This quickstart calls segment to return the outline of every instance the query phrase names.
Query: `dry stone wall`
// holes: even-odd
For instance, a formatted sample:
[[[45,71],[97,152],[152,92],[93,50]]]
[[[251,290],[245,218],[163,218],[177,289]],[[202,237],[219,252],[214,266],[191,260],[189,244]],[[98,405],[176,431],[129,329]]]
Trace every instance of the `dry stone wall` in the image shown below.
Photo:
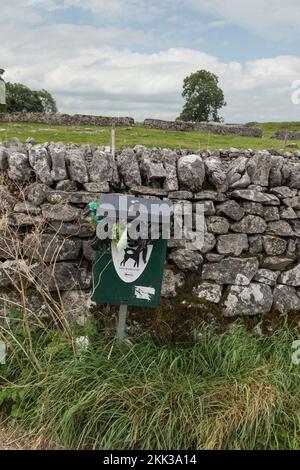
[[[78,114],[72,115],[57,113],[0,113],[0,122],[10,122],[17,123],[24,122],[39,123],[51,125],[88,125],[111,126],[111,125],[122,126],[130,125],[134,124],[134,119],[130,117],[110,117],[104,116],[84,115]]]
[[[271,137],[271,138],[283,140],[300,140],[300,132],[298,131],[291,131],[281,130],[277,130]]]
[[[300,310],[300,152],[280,154],[276,152],[231,149],[227,151],[199,152],[155,148],[149,149],[139,145],[116,152],[115,158],[102,147],[67,145],[60,143],[45,143],[40,145],[22,144],[14,138],[9,144],[0,144],[0,173],[2,184],[0,188],[0,278],[1,288],[12,284],[16,262],[24,272],[30,271],[33,277],[39,280],[50,293],[60,291],[63,300],[78,306],[80,302],[89,298],[92,286],[92,263],[94,252],[91,243],[95,233],[88,221],[87,203],[97,199],[100,192],[114,192],[148,196],[167,197],[177,204],[184,204],[195,212],[198,204],[204,205],[206,226],[204,245],[198,250],[192,252],[183,241],[170,240],[163,283],[162,296],[167,299],[176,299],[179,292],[182,308],[212,306],[224,317],[256,316],[273,310],[282,313]],[[11,244],[7,229],[13,230],[18,243],[21,259],[16,259],[8,249]],[[187,295],[182,301],[182,292]]]
[[[262,129],[255,127],[251,127],[244,125],[232,125],[210,124],[203,122],[195,122],[173,121],[167,121],[156,119],[147,119],[143,122],[146,127],[163,130],[180,131],[190,131],[211,132],[215,134],[224,135],[235,135],[261,138],[263,135]]]

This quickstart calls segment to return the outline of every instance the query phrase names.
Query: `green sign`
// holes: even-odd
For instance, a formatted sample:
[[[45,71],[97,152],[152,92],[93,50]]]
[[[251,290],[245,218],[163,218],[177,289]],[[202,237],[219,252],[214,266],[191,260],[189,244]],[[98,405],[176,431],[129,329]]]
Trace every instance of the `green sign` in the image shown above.
[[[93,293],[92,300],[96,302],[102,302],[117,305],[126,304],[130,306],[150,307],[154,308],[159,306],[164,265],[167,247],[167,240],[162,238],[154,239],[131,239],[126,236],[125,243],[117,243],[116,240],[98,240],[99,248],[96,254],[93,270]],[[125,209],[117,208],[117,214],[126,213],[131,202],[144,208],[148,205],[149,215],[151,211],[150,200],[146,200],[141,198],[137,199],[132,197],[125,198]],[[116,206],[118,200],[116,196],[107,195],[107,199]],[[124,232],[127,236],[127,224]],[[105,199],[100,199],[100,206]],[[151,200],[152,205],[155,202]],[[160,203],[163,201],[156,200]]]
[[[165,256],[166,256],[167,240],[154,240],[153,245],[147,245],[147,250],[146,259],[144,260],[139,248],[134,247],[125,249],[118,250],[112,241],[106,250],[96,252],[96,256],[94,264],[93,277],[94,287],[92,300],[96,302],[100,302],[118,305],[124,303],[130,306],[150,307],[154,308],[159,306]],[[136,256],[139,256],[139,262],[136,263]]]

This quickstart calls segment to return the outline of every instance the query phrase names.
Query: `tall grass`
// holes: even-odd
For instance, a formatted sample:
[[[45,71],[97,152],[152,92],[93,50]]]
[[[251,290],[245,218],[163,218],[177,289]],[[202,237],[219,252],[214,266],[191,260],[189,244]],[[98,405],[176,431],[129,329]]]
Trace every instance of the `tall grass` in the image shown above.
[[[7,311],[14,310],[20,312],[19,322],[28,340],[28,347],[26,352],[36,368],[40,367],[38,359],[35,354],[31,334],[32,326],[38,325],[42,328],[47,328],[54,325],[68,335],[71,342],[74,340],[69,325],[72,312],[64,304],[57,280],[55,268],[68,237],[60,237],[60,226],[56,229],[49,231],[48,220],[41,215],[35,217],[28,210],[21,214],[17,214],[11,209],[1,211],[0,230],[0,258],[6,260],[1,266],[2,277],[0,285],[0,339],[12,346],[16,341],[15,333],[11,327],[11,322],[7,315]],[[16,183],[11,182],[12,192],[18,201],[26,204],[26,198],[24,188]],[[45,269],[50,266],[49,276],[55,289],[49,289],[48,284],[49,279],[44,279],[39,274],[39,269]],[[44,314],[31,303],[31,294],[39,299],[44,310]],[[16,214],[26,218],[26,225],[30,226],[30,232],[24,231],[23,223],[13,219]],[[0,184],[6,187],[8,182],[0,174]],[[48,235],[47,247],[43,241],[43,233]],[[31,237],[31,242],[26,241],[25,234],[30,233]],[[78,223],[84,222],[83,218]]]
[[[15,416],[21,424],[35,435],[50,442],[52,446],[81,449],[300,449],[300,366],[291,365],[291,346],[294,336],[285,328],[269,337],[256,338],[239,324],[228,332],[215,336],[208,327],[203,332],[202,339],[192,346],[184,348],[168,344],[157,344],[150,340],[144,342],[120,344],[108,341],[104,334],[96,331],[94,326],[80,334],[88,334],[90,339],[88,348],[73,350],[66,335],[58,332],[41,331],[37,325],[32,335],[35,353],[40,365],[39,369],[34,368],[25,353],[27,340],[21,328],[15,333],[18,341],[10,352],[6,365],[0,369],[0,409]]]

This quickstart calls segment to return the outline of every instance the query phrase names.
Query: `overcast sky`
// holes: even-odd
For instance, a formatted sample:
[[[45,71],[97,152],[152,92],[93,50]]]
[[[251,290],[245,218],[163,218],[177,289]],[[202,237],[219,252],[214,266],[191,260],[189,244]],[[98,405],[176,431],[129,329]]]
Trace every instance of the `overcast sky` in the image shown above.
[[[70,0],[0,0],[0,66],[6,69],[5,79],[23,83],[35,89],[44,88],[51,92],[57,101],[60,112],[111,115],[129,115],[140,121],[149,116],[170,120],[177,117],[182,107],[181,91],[183,78],[191,72],[204,68],[218,74],[228,104],[221,113],[227,122],[299,120],[300,107],[291,102],[292,82],[300,79],[300,0]]]

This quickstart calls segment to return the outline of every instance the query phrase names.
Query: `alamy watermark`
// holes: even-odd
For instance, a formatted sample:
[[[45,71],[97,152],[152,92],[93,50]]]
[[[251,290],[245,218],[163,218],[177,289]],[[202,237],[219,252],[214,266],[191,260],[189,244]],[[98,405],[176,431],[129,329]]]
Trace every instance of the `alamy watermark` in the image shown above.
[[[0,339],[0,365],[4,365],[5,364],[6,356],[6,344],[2,341]]]
[[[119,196],[117,207],[109,203],[104,203],[100,204],[97,210],[97,215],[100,219],[97,225],[96,233],[99,240],[114,239],[116,232],[116,225],[120,233],[126,231],[126,238],[133,240],[156,240],[160,238],[167,240],[180,240],[185,242],[186,246],[193,250],[197,250],[201,249],[204,243],[205,226],[204,207],[203,203],[196,203],[193,208],[192,203],[188,203],[183,201],[172,204],[163,200],[159,202],[155,201],[147,206],[142,203],[133,200],[132,204],[128,207],[127,196]]]

